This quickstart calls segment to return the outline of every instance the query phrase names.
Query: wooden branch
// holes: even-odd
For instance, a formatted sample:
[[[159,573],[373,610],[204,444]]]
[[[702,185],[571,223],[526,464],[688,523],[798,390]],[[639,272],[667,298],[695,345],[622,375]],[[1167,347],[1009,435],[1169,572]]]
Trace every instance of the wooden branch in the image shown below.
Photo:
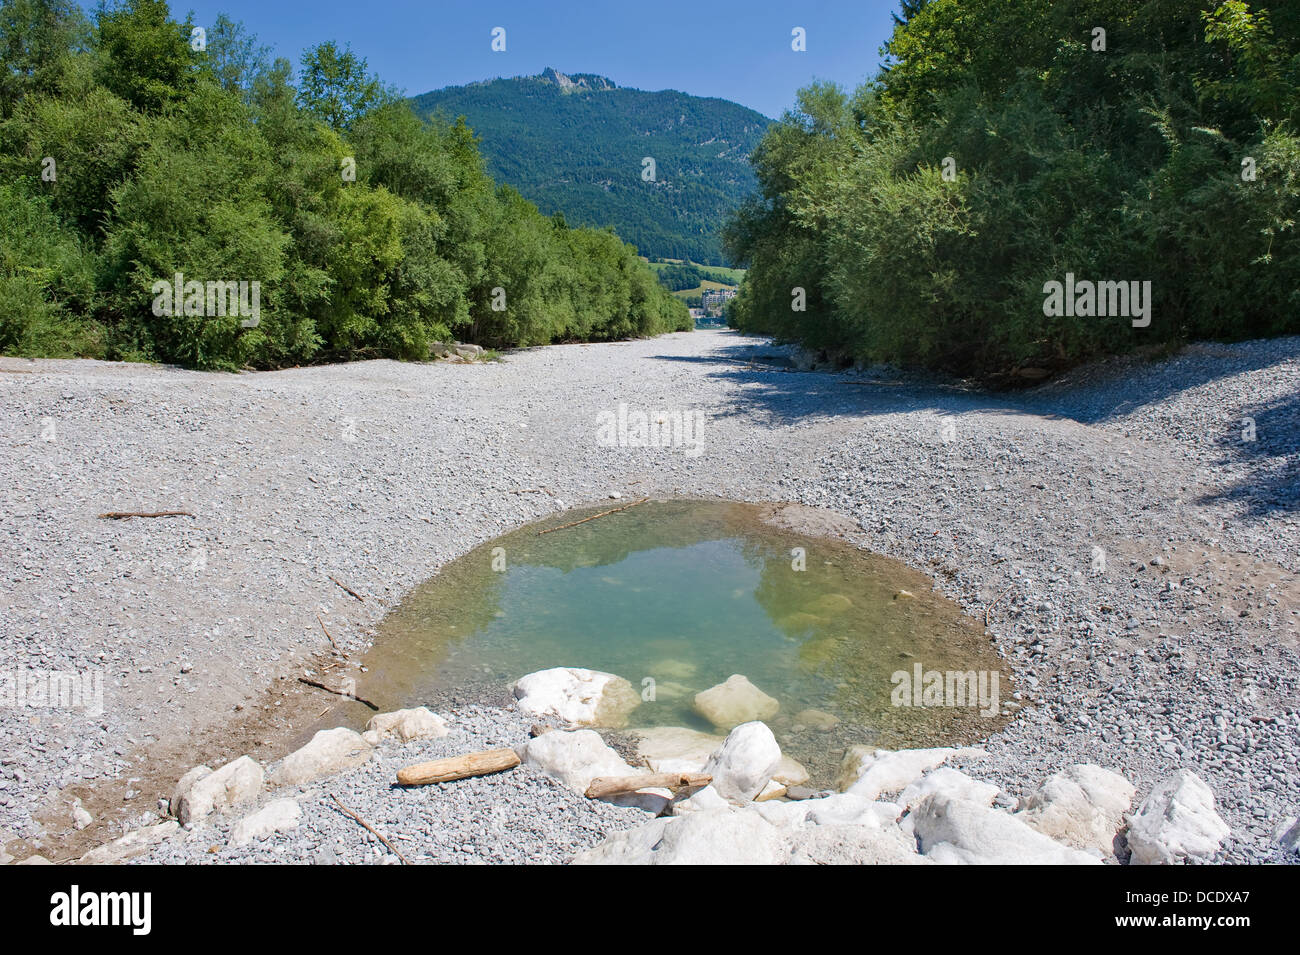
[[[593,779],[585,792],[586,798],[597,799],[653,788],[681,789],[686,788],[698,788],[709,785],[712,780],[712,775],[701,773],[671,773],[666,772],[631,776],[609,777],[598,777]]]
[[[518,766],[521,762],[517,752],[507,748],[479,752],[431,761],[402,768],[397,775],[398,783],[405,786],[414,786],[453,781],[465,778],[501,772]]]
[[[299,677],[298,682],[359,702],[376,712],[379,712],[379,707],[370,701],[356,696],[329,686],[323,683],[309,679],[305,677]]]
[[[99,514],[98,517],[102,519],[124,519],[136,517],[143,518],[154,518],[178,516],[184,516],[195,517],[190,511],[175,511],[141,512],[126,511],[128,512],[108,512]]]
[[[1002,598],[1016,588],[1014,584],[995,599],[991,604],[986,607],[985,616],[986,629],[990,626],[989,615],[990,612]]]
[[[319,614],[317,614],[317,618],[322,630],[336,653],[340,656],[346,659],[347,655],[342,651],[338,647],[327,628],[325,626]]]
[[[579,525],[617,512],[625,510],[643,503],[650,498],[644,497],[636,501],[596,514],[583,519],[538,532],[538,536]]]
[[[364,602],[364,598],[356,592],[330,575],[329,579],[346,592],[360,602]]]
[[[393,844],[358,815],[342,804],[332,793],[331,798],[341,810],[377,838],[385,846],[399,858],[403,865],[409,865],[409,862]]]

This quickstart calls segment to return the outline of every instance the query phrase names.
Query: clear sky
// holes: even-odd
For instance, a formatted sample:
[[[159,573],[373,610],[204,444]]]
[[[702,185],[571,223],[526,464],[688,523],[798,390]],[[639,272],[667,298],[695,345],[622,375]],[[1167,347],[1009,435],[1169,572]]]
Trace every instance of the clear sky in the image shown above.
[[[852,87],[876,72],[880,47],[891,31],[896,0],[729,0],[722,2],[675,0],[509,0],[171,0],[173,15],[180,19],[191,9],[197,25],[209,24],[221,11],[244,24],[278,55],[297,63],[302,49],[328,39],[350,44],[382,79],[409,94],[496,77],[537,74],[548,65],[565,73],[586,72],[606,75],[620,85],[650,90],[667,89],[734,100],[774,118],[793,103],[795,90],[817,78]],[[490,48],[493,27],[506,29],[506,52],[494,53]],[[807,52],[791,51],[792,28],[805,28]]]

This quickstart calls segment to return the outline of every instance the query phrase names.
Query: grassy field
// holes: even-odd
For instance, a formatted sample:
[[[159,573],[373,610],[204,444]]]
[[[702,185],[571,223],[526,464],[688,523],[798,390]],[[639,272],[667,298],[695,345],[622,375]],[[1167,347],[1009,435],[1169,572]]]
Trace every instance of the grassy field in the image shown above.
[[[731,287],[737,287],[744,277],[746,269],[730,268],[719,266],[709,266],[692,263],[699,270],[709,276],[716,284]],[[681,260],[672,260],[650,261],[644,257],[641,258],[656,272],[670,265],[678,265],[683,264]],[[697,290],[695,294],[699,294]]]
[[[689,298],[701,296],[705,290],[710,290],[724,288],[731,288],[736,287],[732,284],[710,281],[706,281],[696,288],[674,291],[669,294],[684,300]]]

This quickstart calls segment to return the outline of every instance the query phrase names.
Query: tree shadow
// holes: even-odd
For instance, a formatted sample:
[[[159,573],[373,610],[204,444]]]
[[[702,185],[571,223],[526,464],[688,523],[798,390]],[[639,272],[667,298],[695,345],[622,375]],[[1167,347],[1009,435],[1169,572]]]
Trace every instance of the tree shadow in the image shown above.
[[[1239,431],[1219,442],[1223,464],[1244,468],[1246,475],[1229,488],[1203,497],[1201,503],[1234,503],[1248,516],[1261,517],[1300,510],[1300,392],[1294,391],[1247,407],[1242,414]]]

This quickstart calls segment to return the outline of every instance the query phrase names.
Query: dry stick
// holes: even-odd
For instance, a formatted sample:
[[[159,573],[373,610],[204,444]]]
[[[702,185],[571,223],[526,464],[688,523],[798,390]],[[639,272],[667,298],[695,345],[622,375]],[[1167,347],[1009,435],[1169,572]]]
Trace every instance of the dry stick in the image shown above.
[[[685,788],[698,788],[709,785],[712,781],[712,775],[701,773],[677,773],[665,772],[637,776],[599,777],[593,779],[585,791],[585,797],[592,799],[596,799],[654,788],[680,789]]]
[[[405,786],[416,786],[455,781],[461,779],[490,774],[512,769],[520,764],[520,758],[513,749],[505,748],[450,757],[405,767],[397,773],[398,784]]]
[[[364,602],[364,598],[356,592],[336,579],[330,574],[329,579],[346,592],[360,602]]]
[[[583,519],[538,532],[539,536],[563,529],[571,527],[633,507],[645,502],[650,498],[644,497],[636,501],[599,513]]]
[[[145,518],[154,518],[178,516],[194,516],[190,511],[176,511],[142,512],[106,512],[97,516],[102,519],[123,519],[136,517]]]
[[[989,614],[999,601],[1014,589],[1016,588],[1014,584],[996,598],[986,609],[985,614],[986,630],[990,625]]]
[[[319,614],[317,614],[317,618],[322,630],[337,654],[346,659],[346,654],[338,647],[327,628],[325,626]]]
[[[379,707],[368,700],[328,686],[320,682],[309,679],[305,677],[299,677],[298,682],[362,703],[372,710],[378,712]]]
[[[395,854],[404,865],[411,864],[392,843],[372,827],[363,819],[343,805],[332,793],[331,798],[340,809],[378,839],[391,851]]]

